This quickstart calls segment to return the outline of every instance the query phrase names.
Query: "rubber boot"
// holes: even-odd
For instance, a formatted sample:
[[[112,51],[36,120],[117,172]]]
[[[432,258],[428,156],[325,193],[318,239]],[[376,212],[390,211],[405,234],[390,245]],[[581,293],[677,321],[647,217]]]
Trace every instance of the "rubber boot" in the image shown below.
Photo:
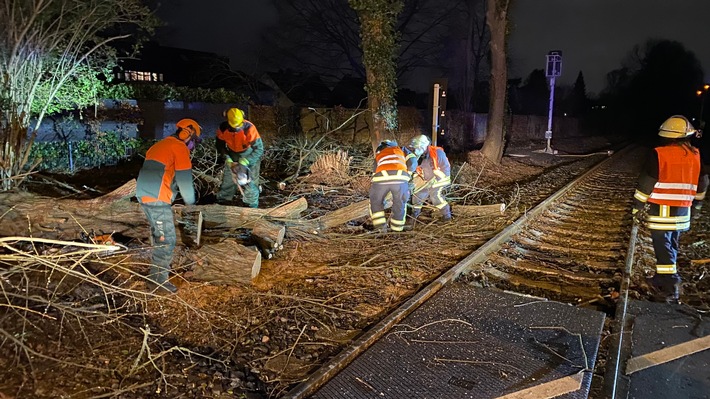
[[[441,217],[441,221],[446,222],[448,222],[452,220],[451,209],[450,205],[447,204],[447,205],[442,208],[441,207],[440,213]]]
[[[681,280],[679,275],[676,273],[674,274],[655,274],[653,277],[647,278],[647,282],[650,288],[651,288],[652,300],[656,302],[679,303],[680,287]]]
[[[149,291],[158,294],[176,293],[178,289],[175,285],[168,281],[161,283],[157,283],[152,281],[148,281],[147,286]]]

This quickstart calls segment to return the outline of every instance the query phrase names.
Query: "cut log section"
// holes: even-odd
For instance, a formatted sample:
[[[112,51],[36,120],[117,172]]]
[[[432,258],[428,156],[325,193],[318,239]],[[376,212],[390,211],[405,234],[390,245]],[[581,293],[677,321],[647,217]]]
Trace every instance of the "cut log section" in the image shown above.
[[[259,250],[253,247],[246,247],[233,240],[225,240],[216,244],[207,244],[189,254],[197,264],[192,270],[191,277],[195,280],[227,285],[250,284],[252,280],[258,276],[261,266],[261,254]]]
[[[282,225],[270,222],[266,220],[260,220],[254,224],[251,235],[260,250],[264,259],[270,259],[274,256],[275,252],[283,248],[283,241],[285,236],[286,228]]]
[[[203,216],[201,211],[196,212],[183,212],[181,217],[178,222],[178,229],[180,232],[182,242],[191,247],[200,247],[203,220]]]

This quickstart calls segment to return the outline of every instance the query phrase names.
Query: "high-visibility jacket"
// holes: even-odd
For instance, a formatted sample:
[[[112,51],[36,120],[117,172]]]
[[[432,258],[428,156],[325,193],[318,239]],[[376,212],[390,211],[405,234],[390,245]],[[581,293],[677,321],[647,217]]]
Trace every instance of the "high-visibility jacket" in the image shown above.
[[[404,153],[400,147],[387,147],[378,152],[375,156],[375,170],[372,178],[372,182],[381,183],[387,183],[408,182],[411,176],[409,171],[407,169],[407,161]]]
[[[153,145],[146,153],[145,160],[137,178],[136,195],[139,202],[143,204],[172,204],[176,197],[178,189],[186,205],[191,205],[195,203],[195,196],[191,166],[190,152],[185,142],[174,136],[169,136]]]
[[[247,120],[244,120],[243,125],[237,129],[233,128],[226,122],[221,123],[217,130],[216,137],[216,145],[218,153],[235,158],[239,157],[247,160],[248,165],[254,164],[260,161],[264,153],[263,142],[259,133],[254,124]],[[239,159],[233,159],[236,163]]]
[[[450,173],[450,164],[446,155],[442,147],[433,146],[429,145],[427,149],[427,156],[420,160],[420,164],[416,172],[427,182],[431,181],[430,187],[443,187],[451,184]]]
[[[697,191],[697,186],[700,173],[700,156],[698,151],[693,152],[686,148],[678,146],[663,146],[655,149],[658,154],[658,179],[648,200],[648,202],[664,205],[683,207],[687,207],[691,206]]]
[[[652,230],[675,231],[684,231],[690,228],[690,208],[694,201],[700,201],[704,199],[708,183],[707,175],[702,170],[699,153],[697,149],[688,145],[666,145],[657,148],[647,162],[634,195],[635,203],[635,211],[642,208],[646,203],[648,208],[646,219],[648,228]]]

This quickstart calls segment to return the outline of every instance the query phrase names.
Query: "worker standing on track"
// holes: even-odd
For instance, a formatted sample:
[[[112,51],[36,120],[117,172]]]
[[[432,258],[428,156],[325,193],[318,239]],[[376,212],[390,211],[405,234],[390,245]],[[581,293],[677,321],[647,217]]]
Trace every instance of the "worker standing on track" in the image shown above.
[[[679,299],[681,279],[677,272],[677,259],[680,233],[690,228],[691,217],[699,214],[708,186],[708,177],[702,166],[699,150],[691,145],[690,138],[697,132],[685,116],[675,115],[663,122],[658,134],[661,138],[661,143],[648,157],[640,175],[634,197],[634,218],[646,224],[650,231],[656,259],[656,274],[648,280],[655,300],[677,303]]]
[[[410,195],[409,184],[411,173],[415,166],[414,158],[405,154],[405,150],[397,146],[397,142],[393,140],[383,140],[376,149],[374,171],[371,181],[371,185],[369,193],[370,205],[370,215],[374,231],[387,232],[387,219],[385,213],[385,200],[388,194],[392,194],[392,210],[389,220],[389,226],[392,231],[399,232],[404,229],[406,214],[406,206]]]
[[[232,200],[237,191],[239,186],[243,187],[242,192],[242,200],[247,207],[254,208],[258,207],[260,192],[259,185],[260,165],[264,150],[264,145],[259,133],[254,124],[244,118],[244,112],[237,108],[230,108],[225,112],[226,120],[220,124],[216,134],[216,147],[218,154],[226,158],[222,181],[217,197],[217,203],[225,204]]]
[[[176,125],[176,132],[153,145],[146,153],[145,160],[137,178],[136,197],[150,224],[153,249],[152,260],[148,277],[148,287],[151,291],[157,289],[166,292],[176,293],[177,288],[168,281],[174,249],[177,241],[174,219],[171,206],[176,198],[178,189],[185,205],[192,205],[196,202],[191,163],[190,152],[200,140],[201,128],[193,119],[182,119]]]
[[[426,182],[423,187],[415,188],[412,193],[412,217],[415,219],[419,217],[424,204],[428,199],[434,207],[438,209],[442,220],[447,221],[451,221],[451,208],[443,193],[444,188],[451,184],[450,173],[451,167],[443,148],[430,145],[431,143],[427,136],[423,135],[418,135],[411,139],[409,147],[418,159],[418,166],[415,172]]]

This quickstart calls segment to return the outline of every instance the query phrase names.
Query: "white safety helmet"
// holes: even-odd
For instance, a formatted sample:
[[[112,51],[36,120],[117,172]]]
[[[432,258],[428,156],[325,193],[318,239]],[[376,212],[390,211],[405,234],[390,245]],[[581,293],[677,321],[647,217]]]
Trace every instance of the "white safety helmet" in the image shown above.
[[[660,126],[658,135],[662,137],[674,139],[678,139],[687,137],[696,133],[696,130],[687,118],[681,115],[674,115],[669,118]]]
[[[421,156],[424,152],[427,147],[432,143],[427,136],[423,135],[419,135],[414,137],[410,141],[410,146],[412,150],[417,156]]]

